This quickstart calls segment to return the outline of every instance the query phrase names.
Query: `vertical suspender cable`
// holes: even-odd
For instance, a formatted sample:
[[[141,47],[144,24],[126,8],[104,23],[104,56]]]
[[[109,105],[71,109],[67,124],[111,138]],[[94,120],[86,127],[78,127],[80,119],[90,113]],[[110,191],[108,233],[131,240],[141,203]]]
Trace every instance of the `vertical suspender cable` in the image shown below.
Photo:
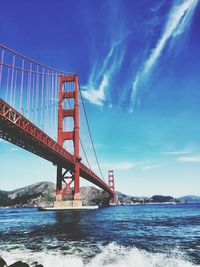
[[[8,97],[9,85],[10,73],[10,69],[8,68],[7,72],[7,76],[6,89],[6,102],[8,102]]]
[[[36,75],[36,95],[35,99],[36,97],[35,110],[34,115],[34,119],[37,125],[38,119],[38,93],[39,95],[38,89],[39,91],[38,86],[39,79],[38,70],[39,66],[37,64]]]
[[[42,88],[41,92],[42,90],[41,95],[41,119],[40,124],[41,122],[41,127],[43,130],[43,118],[45,110],[44,109],[44,69],[43,67],[42,80],[42,86],[41,84]]]
[[[30,100],[31,90],[32,76],[32,63],[30,63],[30,67],[28,81],[28,85],[27,100],[27,115],[29,119],[30,111]]]
[[[35,73],[32,73],[32,80],[31,95],[31,101],[32,99],[31,104],[31,112],[30,116],[32,121],[34,122],[34,112],[35,104],[34,106],[35,96]]]
[[[16,93],[17,87],[16,89],[17,83],[17,77],[18,73],[17,75],[18,72],[16,68],[15,72],[16,74],[14,80],[14,88],[13,101],[13,105],[15,108],[16,102]]]
[[[10,93],[10,99],[9,103],[11,106],[12,102],[12,95],[13,89],[14,75],[15,60],[15,56],[13,53],[13,57],[12,70],[11,82]]]
[[[50,84],[49,77],[49,69],[47,72],[46,80],[47,78],[46,93],[46,117],[47,129],[46,131],[50,130],[49,129],[48,125],[49,123],[49,82]],[[49,132],[48,133],[49,135]]]
[[[2,50],[1,60],[0,69],[0,89],[1,89],[2,75],[3,68],[4,54],[4,50]]]
[[[55,98],[55,106],[54,121],[54,127],[55,125],[54,131],[55,139],[56,141],[57,133],[57,126],[56,128],[57,122],[57,115],[58,105],[57,107],[58,99],[58,87],[59,89],[58,82],[58,74],[56,71],[55,82],[54,94]]]
[[[52,70],[51,82],[52,80],[52,86],[51,91],[52,89],[51,94],[51,111],[52,109],[51,116],[51,122],[52,126],[51,133],[51,137],[53,138],[54,121],[54,73]]]
[[[27,79],[26,94],[26,112],[28,116],[28,98],[29,90],[30,76],[30,70],[27,74]]]
[[[21,78],[20,93],[20,111],[22,114],[22,105],[23,95],[23,91],[24,77],[24,58],[22,61],[22,67]]]
[[[48,131],[49,131],[48,135],[50,136],[51,130],[51,78],[50,73],[49,71],[48,80],[48,85],[49,83],[48,88],[48,109],[49,111],[47,112],[48,118]]]
[[[51,104],[52,102],[52,108],[51,106],[52,111],[51,118],[52,124],[51,137],[54,138],[54,81],[55,83],[54,76],[54,72],[52,72],[52,79],[51,77],[52,81],[52,95],[51,96],[52,100]]]

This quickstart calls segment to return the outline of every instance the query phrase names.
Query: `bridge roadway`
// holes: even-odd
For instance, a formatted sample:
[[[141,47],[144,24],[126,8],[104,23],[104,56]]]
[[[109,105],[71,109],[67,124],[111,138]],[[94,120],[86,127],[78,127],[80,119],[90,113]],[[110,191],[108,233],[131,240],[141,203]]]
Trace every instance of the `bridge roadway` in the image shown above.
[[[75,161],[74,156],[61,146],[55,141],[41,130],[13,108],[3,100],[0,97],[0,137],[9,142],[14,144],[39,156],[53,163],[54,165],[61,164],[63,168],[69,170],[74,171]],[[85,179],[101,188],[109,193],[110,197],[112,197],[113,193],[109,186],[92,171],[86,166],[80,162],[80,176]]]

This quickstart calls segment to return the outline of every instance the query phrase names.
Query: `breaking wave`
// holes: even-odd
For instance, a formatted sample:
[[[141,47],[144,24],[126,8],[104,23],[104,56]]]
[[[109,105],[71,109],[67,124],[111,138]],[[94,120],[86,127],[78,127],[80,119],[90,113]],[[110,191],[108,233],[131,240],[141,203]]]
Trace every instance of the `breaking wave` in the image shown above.
[[[162,253],[153,253],[142,250],[135,247],[128,247],[120,246],[115,243],[111,243],[108,245],[100,248],[102,251],[92,258],[88,259],[87,257],[81,256],[76,253],[72,255],[63,252],[57,251],[49,251],[33,252],[29,250],[25,249],[12,249],[8,251],[1,251],[0,254],[7,262],[9,264],[19,260],[26,262],[31,265],[35,262],[38,262],[38,264],[43,264],[44,267],[54,266],[55,267],[122,267],[185,267],[200,266],[200,265],[196,265],[188,260],[184,254],[179,251],[174,250],[170,252]],[[88,248],[81,248],[86,250]]]

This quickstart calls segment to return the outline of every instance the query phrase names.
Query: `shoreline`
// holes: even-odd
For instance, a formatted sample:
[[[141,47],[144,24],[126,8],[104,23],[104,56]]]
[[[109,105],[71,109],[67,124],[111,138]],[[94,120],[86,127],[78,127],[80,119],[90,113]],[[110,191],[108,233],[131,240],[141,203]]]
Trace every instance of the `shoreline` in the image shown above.
[[[154,202],[151,202],[147,203],[138,203],[128,204],[130,203],[123,204],[113,205],[115,206],[133,206],[150,205],[188,205],[199,204],[200,206],[200,202],[187,203],[181,202],[182,203],[170,202],[165,202],[161,203],[157,202],[153,203]],[[18,206],[16,207],[10,206],[0,206],[0,209],[41,209],[39,208],[43,209],[43,207],[37,206],[30,207],[29,205],[29,207],[21,206],[22,207]],[[113,206],[112,205],[108,205],[106,206],[100,206],[99,209],[101,208],[105,208]],[[83,208],[79,210],[84,210],[84,208]],[[61,210],[63,210],[62,208]],[[68,210],[70,210],[69,208]],[[73,210],[72,208],[71,210]],[[56,211],[55,209],[54,211]]]

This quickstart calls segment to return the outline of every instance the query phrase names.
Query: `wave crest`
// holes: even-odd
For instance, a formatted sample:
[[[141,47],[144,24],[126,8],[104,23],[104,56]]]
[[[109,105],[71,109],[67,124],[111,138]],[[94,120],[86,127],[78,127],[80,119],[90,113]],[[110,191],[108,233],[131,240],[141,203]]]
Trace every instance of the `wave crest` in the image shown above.
[[[53,266],[56,267],[122,267],[185,267],[200,266],[188,261],[183,253],[174,250],[170,252],[162,253],[153,253],[142,250],[135,247],[128,247],[120,246],[115,243],[110,243],[110,244],[101,248],[101,252],[91,259],[87,261],[84,256],[80,257],[77,253],[72,255],[63,252],[57,251],[51,252],[53,251],[34,252],[24,249],[16,249],[8,251],[1,251],[0,254],[7,262],[9,265],[16,261],[21,260],[30,264],[37,262],[45,267]]]

